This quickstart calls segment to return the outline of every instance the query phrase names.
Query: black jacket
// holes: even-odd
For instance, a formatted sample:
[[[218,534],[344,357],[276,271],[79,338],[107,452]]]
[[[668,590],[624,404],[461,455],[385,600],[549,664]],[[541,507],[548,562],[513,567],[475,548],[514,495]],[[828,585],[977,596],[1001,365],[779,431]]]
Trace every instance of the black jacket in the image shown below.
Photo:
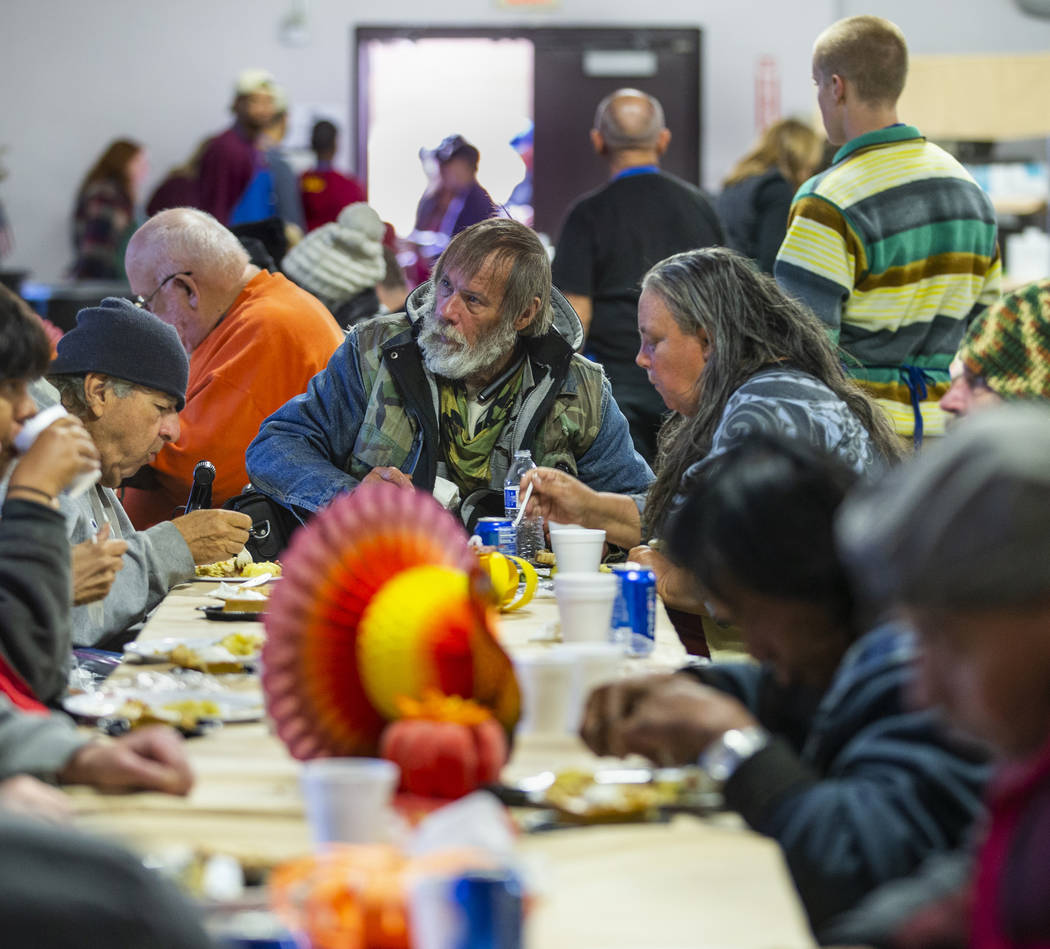
[[[717,664],[693,669],[705,683],[738,697],[776,738],[764,749],[743,763],[725,785],[725,802],[754,829],[779,841],[811,923],[818,932],[823,922],[850,907],[881,883],[910,873],[928,855],[958,848],[981,808],[982,792],[989,773],[986,755],[976,747],[952,740],[940,727],[932,711],[908,708],[902,689],[913,673],[915,650],[912,634],[889,625],[874,629],[851,646],[815,709],[777,686],[768,668],[759,665]]]

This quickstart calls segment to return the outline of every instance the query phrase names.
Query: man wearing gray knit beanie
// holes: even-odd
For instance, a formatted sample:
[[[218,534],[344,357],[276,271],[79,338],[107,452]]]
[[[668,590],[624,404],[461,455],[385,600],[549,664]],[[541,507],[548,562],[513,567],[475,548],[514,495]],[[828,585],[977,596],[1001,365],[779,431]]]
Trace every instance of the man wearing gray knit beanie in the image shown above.
[[[355,323],[382,312],[375,287],[385,277],[386,267],[382,243],[386,228],[377,213],[367,203],[359,202],[347,206],[340,213],[337,220],[313,230],[288,252],[282,263],[283,272],[305,290],[313,294],[326,305],[340,325],[347,330]]]
[[[893,945],[1047,945],[1050,941],[1050,865],[1045,858],[1050,846],[1050,413],[1033,405],[990,408],[961,421],[945,440],[889,474],[875,487],[847,501],[840,512],[837,533],[844,561],[872,602],[901,609],[917,630],[922,647],[916,696],[941,710],[954,724],[994,746],[1001,764],[987,796],[988,811],[971,883],[923,910],[894,934]],[[852,943],[858,934],[839,931],[836,936]]]
[[[208,563],[235,555],[243,548],[252,521],[246,515],[229,510],[200,510],[141,531],[135,531],[113,489],[153,458],[163,445],[179,436],[178,411],[184,406],[188,372],[188,358],[175,330],[147,311],[121,298],[107,298],[98,306],[79,311],[76,327],[60,340],[46,381],[36,384],[32,394],[41,408],[59,403],[83,423],[100,454],[102,481],[78,497],[59,497],[73,551],[74,597],[73,638],[76,645],[120,647],[174,584],[193,577],[196,563]],[[96,541],[121,540],[127,547],[109,592],[98,602],[88,602],[91,588],[99,582],[100,549],[107,545]]]

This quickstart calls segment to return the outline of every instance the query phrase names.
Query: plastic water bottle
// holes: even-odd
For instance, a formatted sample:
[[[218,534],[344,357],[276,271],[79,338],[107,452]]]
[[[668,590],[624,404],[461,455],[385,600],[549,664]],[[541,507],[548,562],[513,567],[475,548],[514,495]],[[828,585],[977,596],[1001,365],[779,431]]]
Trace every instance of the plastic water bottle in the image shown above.
[[[504,484],[505,516],[512,519],[517,517],[520,501],[524,499],[519,496],[519,488],[522,477],[526,471],[537,467],[532,459],[530,450],[518,450],[515,455]],[[529,561],[535,561],[537,551],[544,548],[542,518],[524,516],[518,525],[516,539],[518,556]]]

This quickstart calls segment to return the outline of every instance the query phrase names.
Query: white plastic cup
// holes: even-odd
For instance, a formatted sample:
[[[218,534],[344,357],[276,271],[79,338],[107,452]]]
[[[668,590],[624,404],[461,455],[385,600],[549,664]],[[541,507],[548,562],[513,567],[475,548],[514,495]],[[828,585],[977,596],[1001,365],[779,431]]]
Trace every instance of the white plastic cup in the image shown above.
[[[559,570],[554,577],[554,587],[561,628],[561,634],[563,642],[609,642],[611,637],[611,624],[613,607],[619,586],[618,578],[610,573],[564,573]]]
[[[606,534],[605,530],[576,527],[563,527],[550,530],[551,545],[556,558],[557,573],[598,573]]]
[[[57,403],[46,408],[27,420],[13,441],[14,449],[23,456],[31,447],[39,435],[55,421],[68,415],[63,406]],[[77,476],[63,491],[65,495],[74,498],[82,494],[98,481],[101,476],[100,466]]]
[[[387,842],[392,832],[392,815],[389,805],[400,777],[398,765],[384,759],[364,758],[320,758],[308,761],[303,765],[300,777],[308,820],[315,845],[320,846],[334,842],[364,843]]]
[[[620,678],[623,670],[624,650],[623,644],[607,642],[574,642],[562,644],[563,655],[568,658],[572,671],[571,691],[566,728],[573,733],[578,732],[587,699],[594,688]]]
[[[559,735],[565,734],[569,728],[570,706],[573,694],[573,674],[571,656],[563,651],[560,643],[544,649],[513,656],[513,662],[522,696],[522,716],[518,726],[518,734]]]

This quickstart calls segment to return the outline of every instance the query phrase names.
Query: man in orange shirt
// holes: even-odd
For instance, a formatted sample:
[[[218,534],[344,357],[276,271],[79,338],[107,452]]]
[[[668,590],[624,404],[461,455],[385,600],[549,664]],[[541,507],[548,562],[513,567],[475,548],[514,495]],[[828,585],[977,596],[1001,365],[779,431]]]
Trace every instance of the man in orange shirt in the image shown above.
[[[345,338],[331,315],[319,301],[279,274],[272,274],[253,265],[234,235],[207,213],[179,207],[154,215],[134,234],[127,249],[126,266],[129,283],[140,304],[174,327],[190,356],[190,371],[179,439],[166,445],[152,464],[141,469],[125,490],[124,507],[138,530],[172,517],[187,500],[196,462],[207,459],[216,467],[212,501],[216,507],[243,491],[248,481],[243,455],[264,419],[303,390]]]

